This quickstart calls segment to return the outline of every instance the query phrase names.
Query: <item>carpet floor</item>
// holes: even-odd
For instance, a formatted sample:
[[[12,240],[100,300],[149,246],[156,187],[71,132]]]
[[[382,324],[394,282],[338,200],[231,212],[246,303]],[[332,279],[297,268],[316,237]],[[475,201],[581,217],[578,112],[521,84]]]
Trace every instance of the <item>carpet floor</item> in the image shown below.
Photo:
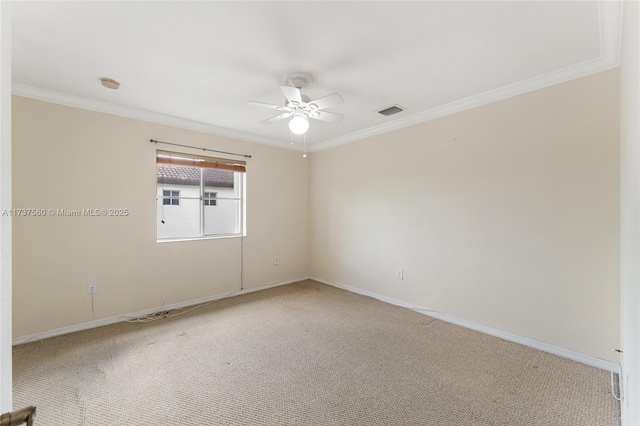
[[[418,313],[312,281],[301,282],[217,301],[185,314],[148,323],[120,323],[14,347],[14,407],[37,405],[36,426],[175,425],[508,425],[620,425],[618,403],[610,396],[609,373],[592,367],[434,319]]]

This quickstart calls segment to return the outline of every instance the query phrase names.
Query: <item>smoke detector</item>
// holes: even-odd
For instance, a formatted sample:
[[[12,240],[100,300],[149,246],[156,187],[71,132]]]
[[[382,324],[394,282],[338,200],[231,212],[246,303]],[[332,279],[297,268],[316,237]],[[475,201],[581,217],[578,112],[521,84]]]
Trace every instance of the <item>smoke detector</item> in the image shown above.
[[[106,88],[116,90],[120,87],[120,83],[115,80],[108,78],[100,78],[101,84]]]

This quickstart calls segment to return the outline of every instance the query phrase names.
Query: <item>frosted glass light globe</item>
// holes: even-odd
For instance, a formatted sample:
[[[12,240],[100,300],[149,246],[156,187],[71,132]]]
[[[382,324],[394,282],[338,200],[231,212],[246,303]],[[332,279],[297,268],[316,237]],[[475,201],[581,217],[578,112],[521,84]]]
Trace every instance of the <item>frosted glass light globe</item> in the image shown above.
[[[300,114],[296,114],[289,123],[289,127],[292,132],[299,135],[304,133],[309,129],[309,124],[308,120],[304,115]]]

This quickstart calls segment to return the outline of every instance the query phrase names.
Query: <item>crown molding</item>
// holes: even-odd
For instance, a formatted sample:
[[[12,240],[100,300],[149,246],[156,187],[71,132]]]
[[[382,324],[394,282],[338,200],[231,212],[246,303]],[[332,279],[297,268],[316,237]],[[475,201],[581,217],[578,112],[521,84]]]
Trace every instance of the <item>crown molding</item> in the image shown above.
[[[393,121],[314,144],[307,150],[315,152],[407,127],[424,122],[488,104],[569,81],[575,79],[611,69],[618,66],[602,58],[598,58],[590,61],[532,78],[475,95],[399,119]]]
[[[610,63],[614,67],[618,67],[620,63],[620,57],[622,37],[622,26],[624,1],[614,0],[601,0],[598,2],[599,12],[600,40],[602,59]]]
[[[274,147],[288,149],[288,144],[280,140],[256,135],[183,118],[137,108],[106,102],[39,88],[18,83],[12,83],[12,94],[14,95],[57,104],[119,116],[198,132],[208,134],[236,139],[242,141],[272,146]]]
[[[386,123],[314,144],[308,148],[308,152],[315,152],[417,124],[505,99],[548,87],[586,76],[618,67],[620,62],[620,50],[622,30],[622,17],[623,1],[613,0],[600,0],[598,4],[601,53],[600,57],[558,70],[472,96],[427,110]]]
[[[315,152],[400,129],[491,103],[618,67],[620,62],[620,49],[621,41],[623,0],[599,0],[598,6],[601,54],[598,58],[475,95],[379,125],[316,143],[307,145],[307,152]],[[303,151],[303,147],[295,145],[291,147],[289,142],[257,135],[151,111],[81,97],[25,85],[13,82],[12,93],[18,96],[135,119],[238,140],[298,151]]]

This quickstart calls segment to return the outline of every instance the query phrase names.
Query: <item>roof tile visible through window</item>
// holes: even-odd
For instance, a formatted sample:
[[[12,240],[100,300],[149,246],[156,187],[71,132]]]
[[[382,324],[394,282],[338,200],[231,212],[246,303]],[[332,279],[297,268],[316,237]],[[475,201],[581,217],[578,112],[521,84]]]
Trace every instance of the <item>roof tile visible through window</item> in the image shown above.
[[[163,164],[157,164],[157,183],[162,184],[185,185],[200,186],[200,168],[195,167],[175,166]],[[204,178],[206,187],[221,187],[234,188],[234,172],[224,170],[212,169],[204,169]]]

